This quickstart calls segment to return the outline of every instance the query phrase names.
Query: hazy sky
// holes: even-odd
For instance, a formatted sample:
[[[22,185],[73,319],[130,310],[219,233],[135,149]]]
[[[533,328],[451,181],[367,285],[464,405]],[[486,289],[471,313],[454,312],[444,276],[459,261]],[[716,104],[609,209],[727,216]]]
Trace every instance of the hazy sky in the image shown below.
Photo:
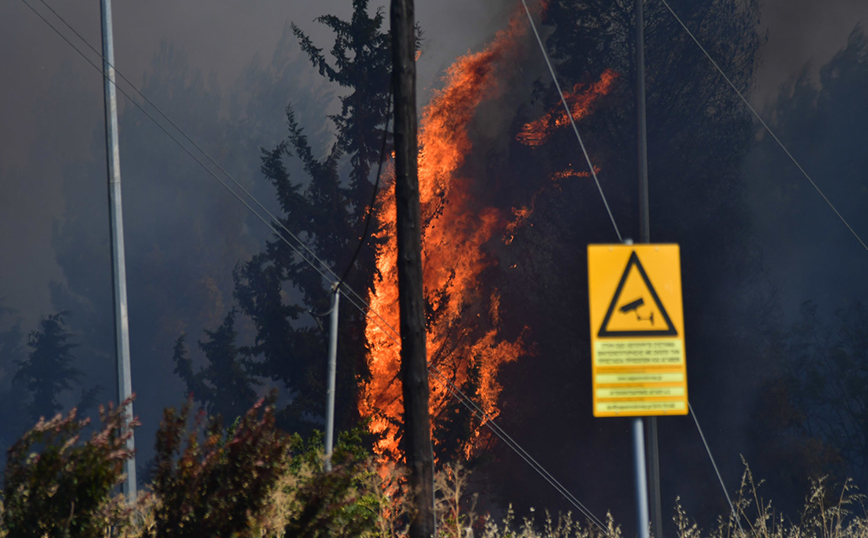
[[[757,76],[756,99],[764,101],[775,95],[777,87],[802,69],[806,63],[810,62],[813,74],[837,52],[846,45],[847,37],[857,24],[868,25],[868,2],[861,0],[762,0],[761,28],[768,32],[768,42],[762,50],[763,64]]]
[[[0,50],[5,51],[4,72],[0,86],[0,177],[5,191],[0,200],[0,249],[4,261],[0,267],[0,294],[32,323],[50,309],[47,282],[62,278],[49,242],[53,221],[62,217],[64,206],[59,186],[59,166],[63,160],[92,149],[92,124],[59,124],[58,142],[64,142],[51,157],[30,154],[40,116],[49,103],[64,99],[64,89],[51,87],[51,82],[63,64],[90,85],[92,103],[101,103],[101,77],[20,0],[0,4]],[[221,87],[232,83],[256,55],[268,60],[287,25],[294,21],[317,41],[327,45],[328,32],[312,20],[319,15],[331,13],[344,17],[352,11],[350,1],[327,0],[318,2],[265,0],[256,2],[242,2],[227,0],[159,0],[151,2],[113,2],[116,68],[138,85],[162,42],[169,42],[185,52],[191,65],[214,77]],[[430,88],[453,58],[480,45],[503,23],[505,10],[500,1],[461,2],[452,0],[440,2],[419,2],[418,17],[425,30],[426,61],[420,63],[420,89]],[[100,3],[48,0],[48,4],[99,50]],[[37,0],[27,2],[58,26],[56,18]]]

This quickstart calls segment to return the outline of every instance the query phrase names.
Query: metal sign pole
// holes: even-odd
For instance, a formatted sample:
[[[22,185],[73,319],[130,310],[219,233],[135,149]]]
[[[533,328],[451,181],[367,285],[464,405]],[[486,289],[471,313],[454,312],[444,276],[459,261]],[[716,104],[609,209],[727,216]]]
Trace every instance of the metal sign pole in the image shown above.
[[[634,463],[636,490],[638,533],[639,538],[649,538],[649,514],[647,488],[647,479],[645,461],[644,435],[643,420],[640,416],[632,418],[632,428],[634,452]]]
[[[638,538],[650,538],[649,533],[649,508],[646,461],[644,422],[643,417],[634,417],[632,420],[632,429],[635,479],[636,493]],[[633,245],[633,240],[628,238],[624,240],[624,245]]]
[[[116,89],[115,82],[111,4],[111,0],[101,0],[101,11],[104,87],[107,163],[109,182],[109,206],[111,238],[115,334],[119,405],[132,395],[130,364],[128,311],[127,298],[120,172]],[[135,455],[124,462],[125,481],[122,489],[129,503],[135,502],[137,495]],[[129,424],[133,419],[132,403],[125,409],[125,424]],[[135,451],[134,434],[130,431],[126,446],[131,451]]]
[[[338,324],[339,302],[340,295],[339,282],[334,286],[334,292],[330,317],[330,327],[328,357],[327,400],[326,421],[325,454],[325,462],[324,466],[326,471],[331,471],[332,467],[331,459],[333,450],[334,428],[335,390],[336,376],[336,356]]]
[[[639,237],[640,243],[650,243],[649,183],[648,178],[646,110],[645,87],[644,27],[643,0],[635,0],[636,38],[636,80],[638,148],[639,194],[640,232]],[[660,490],[657,416],[645,417],[648,449],[648,465],[650,473],[650,499],[652,511],[652,527],[656,538],[663,538]]]

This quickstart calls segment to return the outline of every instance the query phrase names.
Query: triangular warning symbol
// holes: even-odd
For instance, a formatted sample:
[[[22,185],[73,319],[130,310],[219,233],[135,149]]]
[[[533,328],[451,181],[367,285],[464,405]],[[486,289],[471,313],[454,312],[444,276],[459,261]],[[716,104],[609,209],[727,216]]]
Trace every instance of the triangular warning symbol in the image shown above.
[[[611,301],[598,333],[598,337],[627,337],[674,336],[678,334],[645,271],[635,251],[633,251]],[[631,276],[631,269],[636,269]],[[624,300],[620,298],[625,293]]]

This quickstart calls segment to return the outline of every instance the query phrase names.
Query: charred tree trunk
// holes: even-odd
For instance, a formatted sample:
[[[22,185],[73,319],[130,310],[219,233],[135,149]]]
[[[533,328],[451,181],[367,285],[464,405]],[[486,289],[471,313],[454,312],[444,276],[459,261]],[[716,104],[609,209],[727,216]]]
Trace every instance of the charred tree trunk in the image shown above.
[[[395,132],[394,136],[396,187],[398,280],[400,315],[401,353],[404,412],[404,446],[410,474],[409,482],[414,501],[410,530],[410,538],[428,538],[435,535],[433,480],[433,457],[430,428],[425,321],[422,273],[417,131],[414,15],[413,0],[392,0],[390,13],[393,67],[392,78],[395,107]]]

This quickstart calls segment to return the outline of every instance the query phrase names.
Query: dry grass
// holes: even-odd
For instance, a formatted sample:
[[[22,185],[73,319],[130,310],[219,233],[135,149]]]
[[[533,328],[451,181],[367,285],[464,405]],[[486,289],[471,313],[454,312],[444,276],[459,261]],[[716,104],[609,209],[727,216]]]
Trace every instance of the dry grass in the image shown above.
[[[716,527],[704,535],[710,538],[868,538],[868,517],[864,505],[864,496],[858,492],[849,480],[837,491],[831,491],[825,479],[811,480],[811,487],[797,522],[775,512],[771,501],[763,499],[759,492],[762,481],[756,481],[746,463],[745,469],[734,505],[734,513],[719,518]],[[678,538],[705,538],[695,524],[691,524],[680,505],[676,505],[676,514],[674,520],[678,529]]]

